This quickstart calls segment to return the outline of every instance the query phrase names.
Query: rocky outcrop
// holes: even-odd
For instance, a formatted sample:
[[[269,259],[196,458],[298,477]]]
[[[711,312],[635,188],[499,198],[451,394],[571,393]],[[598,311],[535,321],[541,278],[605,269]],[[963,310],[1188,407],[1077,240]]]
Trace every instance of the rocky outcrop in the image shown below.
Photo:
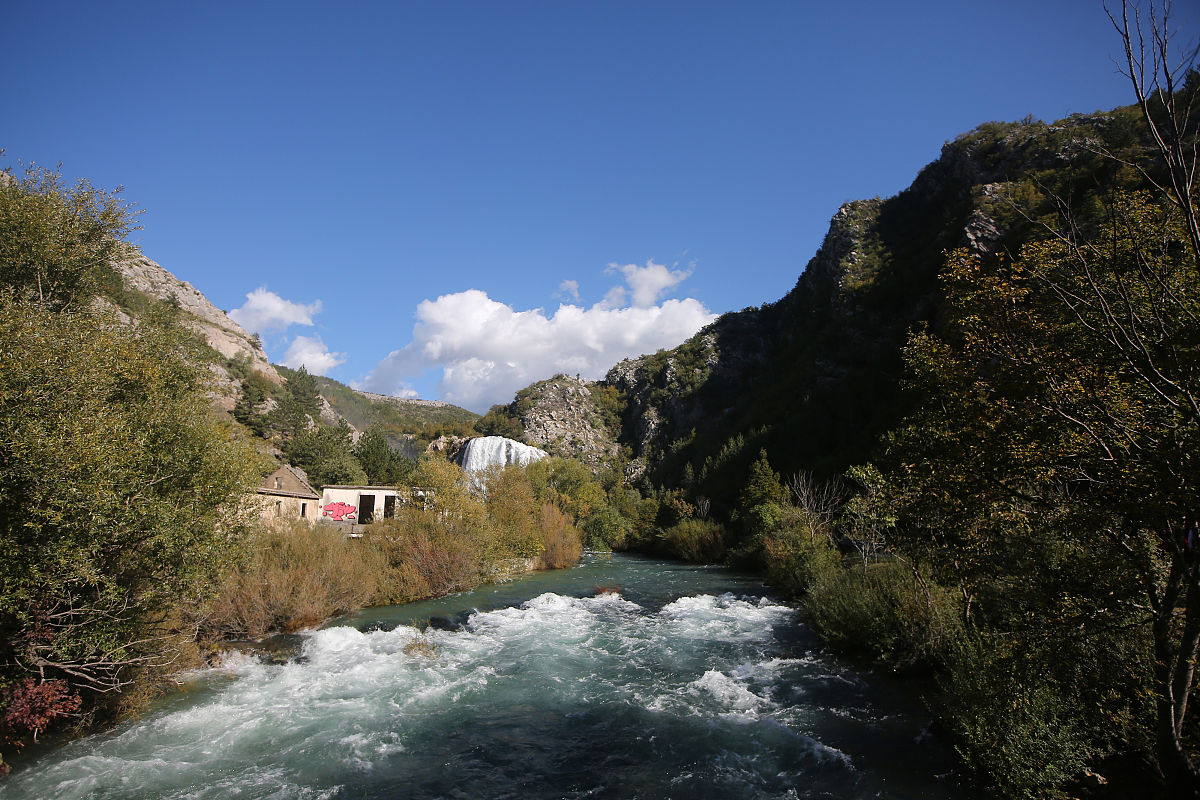
[[[363,432],[357,428],[335,409],[324,395],[318,395],[319,419],[313,421],[315,425],[330,426],[337,426],[344,422],[349,429],[351,441],[357,443]]]
[[[523,390],[521,399],[515,404],[516,415],[524,430],[526,441],[553,454],[577,458],[596,468],[616,458],[618,447],[613,429],[605,422],[603,411],[599,408],[593,395],[598,383],[564,375],[559,375]]]
[[[405,398],[379,394],[362,390],[354,389],[355,393],[374,401],[387,403],[399,407],[411,406],[412,407],[458,409],[452,404],[445,401],[436,401],[413,398]]]
[[[436,438],[427,446],[425,452],[431,455],[440,455],[449,460],[457,463],[460,454],[469,439],[463,437],[442,435]]]
[[[269,361],[259,342],[208,300],[205,296],[189,283],[180,280],[156,262],[137,254],[115,265],[129,287],[150,297],[178,305],[185,325],[200,334],[213,349],[228,359],[247,358],[249,368],[260,372],[274,383],[281,383],[282,379]]]

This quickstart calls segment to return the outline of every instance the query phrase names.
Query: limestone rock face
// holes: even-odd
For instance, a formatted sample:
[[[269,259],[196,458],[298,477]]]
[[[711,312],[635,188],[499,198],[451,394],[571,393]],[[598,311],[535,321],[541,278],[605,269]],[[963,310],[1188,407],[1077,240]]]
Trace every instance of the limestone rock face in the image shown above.
[[[182,324],[197,333],[218,353],[226,358],[245,358],[250,369],[259,372],[272,382],[283,383],[282,378],[270,363],[260,344],[238,324],[232,320],[189,283],[180,280],[162,266],[140,254],[136,253],[114,265],[130,288],[154,299],[177,303]],[[221,363],[209,364],[212,375],[208,397],[213,404],[227,411],[232,411],[240,394],[241,384]]]
[[[401,407],[408,406],[430,408],[456,408],[451,403],[444,401],[427,400],[415,398],[398,397],[355,389],[355,393],[378,402],[382,402]]]
[[[425,452],[428,454],[438,454],[443,456],[448,460],[457,462],[460,454],[468,439],[456,436],[449,436],[443,435],[432,441],[427,447]]]
[[[529,387],[524,393],[528,402],[518,402],[517,414],[525,432],[526,441],[554,455],[574,457],[597,469],[604,463],[616,457],[618,448],[614,432],[605,424],[593,396],[594,382],[564,375],[560,375]]]
[[[343,422],[349,427],[352,442],[356,444],[363,433],[333,407],[324,395],[318,395],[319,419],[313,421],[314,425],[335,426]]]
[[[131,288],[156,299],[168,301],[173,297],[178,303],[186,325],[204,337],[211,347],[226,358],[248,357],[250,368],[261,373],[273,382],[281,383],[282,379],[271,364],[262,348],[242,327],[232,320],[189,283],[180,280],[160,265],[150,259],[138,254],[115,265]]]

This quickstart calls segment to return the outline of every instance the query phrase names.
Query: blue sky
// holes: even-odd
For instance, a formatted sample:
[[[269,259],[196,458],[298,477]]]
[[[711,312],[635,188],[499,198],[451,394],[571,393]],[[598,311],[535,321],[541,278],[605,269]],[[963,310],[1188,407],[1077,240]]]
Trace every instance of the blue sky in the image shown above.
[[[530,382],[561,371],[598,377],[621,356],[676,344],[716,314],[776,300],[794,285],[840,203],[897,193],[953,138],[988,120],[1052,119],[1127,103],[1131,92],[1113,63],[1120,44],[1097,1],[983,2],[481,2],[95,3],[4,0],[5,42],[0,51],[0,164],[63,164],[63,172],[124,193],[145,212],[133,237],[144,252],[262,334],[270,355],[376,391],[449,399],[481,411]],[[1200,30],[1197,9],[1179,2],[1175,17],[1190,42]]]

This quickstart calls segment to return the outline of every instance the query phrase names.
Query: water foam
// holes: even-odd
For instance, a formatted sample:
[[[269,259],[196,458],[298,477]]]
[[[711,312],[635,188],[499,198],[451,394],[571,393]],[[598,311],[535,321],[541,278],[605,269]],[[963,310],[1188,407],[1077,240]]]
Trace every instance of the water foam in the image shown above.
[[[211,672],[190,706],[161,711],[113,733],[77,742],[8,780],[6,797],[374,797],[512,796],[535,797],[784,797],[800,784],[822,796],[868,796],[859,765],[844,748],[854,735],[828,738],[820,730],[832,716],[797,703],[796,686],[816,696],[827,690],[820,676],[837,671],[820,655],[782,651],[773,631],[796,624],[796,610],[758,598],[706,594],[681,597],[655,612],[612,593],[582,598],[547,592],[518,606],[472,613],[461,630],[421,630],[408,626],[364,632],[345,626],[308,633],[299,662],[269,666],[238,655]],[[852,684],[834,687],[851,699],[839,706],[866,707]]]
[[[469,473],[477,472],[492,466],[502,466],[512,464],[526,465],[548,457],[548,452],[502,436],[486,436],[469,439],[458,457],[459,464]]]

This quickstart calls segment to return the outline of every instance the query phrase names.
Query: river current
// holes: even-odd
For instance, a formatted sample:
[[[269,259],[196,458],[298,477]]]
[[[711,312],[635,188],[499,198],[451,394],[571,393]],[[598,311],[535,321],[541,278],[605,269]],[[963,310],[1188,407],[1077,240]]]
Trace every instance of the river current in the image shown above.
[[[232,655],[221,666],[190,676],[182,692],[165,698],[141,718],[111,731],[39,752],[0,784],[0,798],[678,798],[686,800],[760,798],[979,798],[954,775],[951,755],[928,732],[920,705],[876,679],[840,665],[801,624],[794,609],[773,599],[754,579],[723,570],[616,555],[586,557],[583,565],[429,602],[370,610],[302,635],[298,657],[284,664],[268,664],[251,655]]]

